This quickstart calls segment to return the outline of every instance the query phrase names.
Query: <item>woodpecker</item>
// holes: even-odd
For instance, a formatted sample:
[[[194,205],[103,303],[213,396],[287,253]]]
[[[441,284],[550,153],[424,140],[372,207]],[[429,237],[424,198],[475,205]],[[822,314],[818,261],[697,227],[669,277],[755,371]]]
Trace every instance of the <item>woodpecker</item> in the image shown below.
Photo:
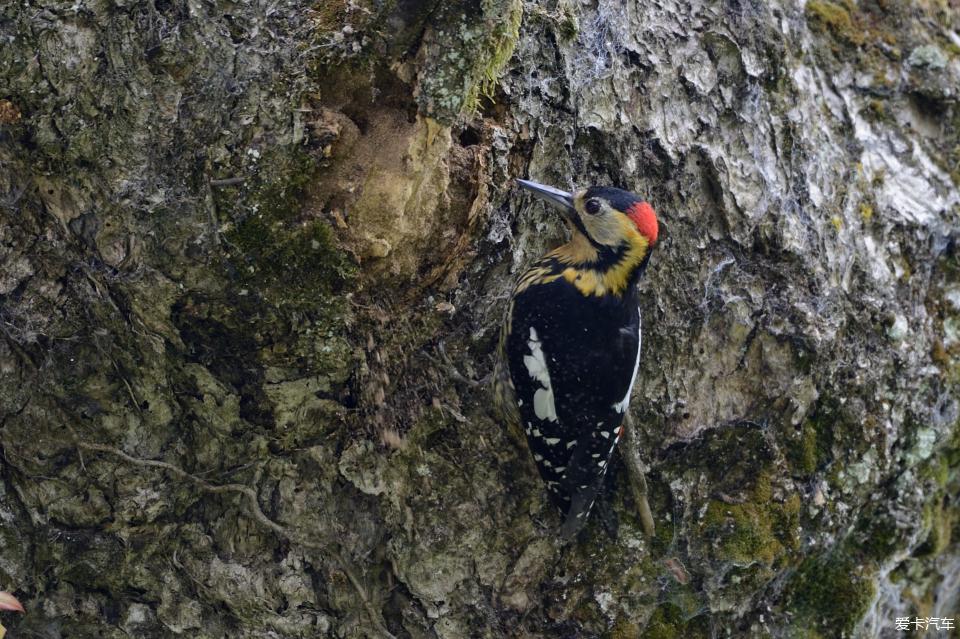
[[[571,193],[526,180],[516,180],[521,187],[561,211],[572,236],[567,243],[541,257],[521,275],[515,287],[500,337],[498,364],[495,379],[497,401],[515,433],[521,429],[553,502],[566,515],[558,533],[569,541],[585,523],[619,441],[640,361],[641,325],[636,284],[644,272],[658,236],[658,221],[652,206],[637,195],[621,189],[595,186]]]

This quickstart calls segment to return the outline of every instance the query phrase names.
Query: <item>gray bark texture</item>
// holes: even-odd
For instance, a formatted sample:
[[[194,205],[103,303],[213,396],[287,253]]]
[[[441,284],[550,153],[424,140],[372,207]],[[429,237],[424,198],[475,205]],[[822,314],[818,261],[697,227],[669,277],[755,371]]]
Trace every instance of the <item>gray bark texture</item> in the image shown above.
[[[8,0],[0,6],[0,588],[17,593],[28,614],[3,616],[12,637],[382,637],[451,639],[465,637],[895,637],[897,617],[960,617],[960,277],[960,7],[945,0],[627,0]],[[661,236],[641,288],[645,340],[631,411],[657,533],[647,539],[621,461],[605,500],[617,533],[595,516],[577,542],[561,548],[553,532],[559,522],[528,456],[492,413],[489,386],[500,323],[518,271],[565,236],[557,217],[511,187],[513,177],[527,177],[563,188],[613,184],[643,194],[660,214]]]

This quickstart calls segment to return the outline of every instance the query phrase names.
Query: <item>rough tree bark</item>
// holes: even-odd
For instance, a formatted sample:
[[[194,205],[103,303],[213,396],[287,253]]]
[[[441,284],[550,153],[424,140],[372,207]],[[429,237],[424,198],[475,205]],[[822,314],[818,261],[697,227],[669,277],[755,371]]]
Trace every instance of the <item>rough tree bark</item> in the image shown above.
[[[501,637],[894,636],[896,616],[960,617],[960,437],[956,391],[960,372],[960,195],[960,12],[952,2],[706,0],[511,0],[19,0],[0,5],[0,588],[17,592],[29,614],[5,621],[15,637]],[[487,387],[498,326],[515,273],[563,234],[556,218],[510,188],[510,179],[524,175],[560,186],[615,184],[646,194],[662,217],[662,238],[642,287],[645,340],[633,409],[658,534],[646,540],[621,471],[609,498],[620,524],[615,540],[594,522],[579,543],[560,550],[550,534],[557,521],[526,458],[490,413]]]

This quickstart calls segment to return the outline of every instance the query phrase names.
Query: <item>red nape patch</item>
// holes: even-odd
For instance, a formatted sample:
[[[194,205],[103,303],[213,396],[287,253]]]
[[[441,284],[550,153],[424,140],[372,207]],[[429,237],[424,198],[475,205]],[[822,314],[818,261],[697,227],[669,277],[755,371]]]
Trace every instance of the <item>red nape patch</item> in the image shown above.
[[[658,223],[656,215],[651,205],[644,201],[633,204],[628,210],[626,215],[634,222],[639,232],[647,238],[648,242],[651,246],[656,243],[658,235]]]

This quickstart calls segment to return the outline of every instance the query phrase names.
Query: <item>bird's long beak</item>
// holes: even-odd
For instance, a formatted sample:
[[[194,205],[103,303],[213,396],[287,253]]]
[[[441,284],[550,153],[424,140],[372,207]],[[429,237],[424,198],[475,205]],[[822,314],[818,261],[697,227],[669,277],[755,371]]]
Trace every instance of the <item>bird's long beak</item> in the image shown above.
[[[517,179],[517,183],[524,189],[561,211],[565,216],[572,219],[576,215],[576,211],[574,207],[572,194],[555,188],[527,180]]]

